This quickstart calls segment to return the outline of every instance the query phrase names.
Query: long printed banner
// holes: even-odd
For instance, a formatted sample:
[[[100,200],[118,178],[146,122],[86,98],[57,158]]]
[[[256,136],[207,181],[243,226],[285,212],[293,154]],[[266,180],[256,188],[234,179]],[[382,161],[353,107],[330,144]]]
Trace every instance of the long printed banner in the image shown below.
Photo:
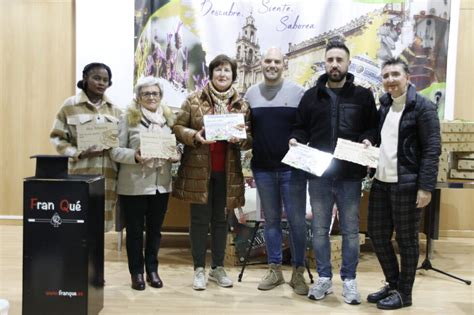
[[[243,94],[249,86],[262,79],[260,64],[261,55],[268,47],[280,47],[286,56],[285,76],[306,87],[311,87],[324,71],[324,49],[327,41],[336,38],[342,39],[350,49],[352,62],[349,71],[355,75],[358,83],[371,88],[377,98],[383,93],[380,75],[380,64],[389,57],[401,55],[408,62],[411,74],[411,82],[415,84],[418,91],[428,97],[438,106],[440,118],[444,116],[451,3],[447,0],[385,0],[327,0],[309,1],[287,0],[232,0],[189,0],[183,1],[135,0],[135,81],[139,76],[152,75],[161,78],[165,88],[165,101],[174,107],[179,107],[188,93],[203,86],[208,80],[207,63],[220,52],[237,59],[238,75],[234,86]]]

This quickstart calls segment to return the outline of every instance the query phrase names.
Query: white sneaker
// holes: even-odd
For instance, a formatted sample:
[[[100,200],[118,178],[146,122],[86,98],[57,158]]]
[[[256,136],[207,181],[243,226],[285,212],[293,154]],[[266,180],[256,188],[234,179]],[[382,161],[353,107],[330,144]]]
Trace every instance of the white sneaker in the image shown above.
[[[344,298],[344,301],[348,304],[356,305],[361,303],[361,297],[359,292],[357,288],[357,284],[355,279],[345,279],[343,282],[343,292],[342,294]]]
[[[192,286],[194,290],[205,290],[206,288],[206,282],[205,275],[205,271],[203,267],[199,267],[195,269],[194,275],[193,286]]]
[[[227,275],[223,267],[222,266],[218,266],[215,268],[210,270],[209,275],[209,280],[212,281],[216,282],[219,286],[224,287],[230,287],[234,286],[232,281]]]
[[[332,289],[332,282],[331,278],[327,277],[319,277],[317,281],[309,290],[308,294],[308,298],[314,300],[320,300],[324,298],[327,295],[333,292]]]

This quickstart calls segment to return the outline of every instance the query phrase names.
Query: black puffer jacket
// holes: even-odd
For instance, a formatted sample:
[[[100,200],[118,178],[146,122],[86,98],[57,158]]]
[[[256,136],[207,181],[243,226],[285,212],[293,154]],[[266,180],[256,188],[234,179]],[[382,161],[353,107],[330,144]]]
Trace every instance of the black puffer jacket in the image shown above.
[[[314,87],[305,92],[298,107],[296,121],[291,137],[296,139],[300,143],[306,144],[324,152],[333,153],[338,139],[341,138],[357,142],[367,139],[374,144],[377,138],[377,110],[372,92],[364,87],[354,85],[354,76],[348,72],[346,82],[336,97],[331,97],[330,92],[326,85],[328,78],[327,74],[322,75]],[[362,179],[367,173],[367,167],[350,162],[334,159],[328,169],[323,173],[322,177],[341,179]]]
[[[440,135],[440,124],[436,109],[433,103],[416,92],[416,88],[412,85],[409,85],[407,92],[406,106],[400,119],[397,155],[398,163],[397,169],[398,175],[398,183],[402,189],[420,189],[428,191],[433,191],[436,185],[438,170],[439,156],[441,152]],[[380,99],[381,105],[379,109],[379,136],[386,117],[392,103],[392,99],[389,94],[385,94]],[[379,137],[378,144],[381,141]]]

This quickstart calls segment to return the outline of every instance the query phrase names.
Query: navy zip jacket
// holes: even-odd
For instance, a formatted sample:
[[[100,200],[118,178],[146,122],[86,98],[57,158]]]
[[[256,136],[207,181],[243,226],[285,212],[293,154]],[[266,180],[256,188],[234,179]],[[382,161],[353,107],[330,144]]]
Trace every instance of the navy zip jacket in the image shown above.
[[[372,92],[368,89],[354,84],[354,76],[349,72],[343,87],[336,93],[332,92],[326,85],[328,78],[327,74],[322,75],[318,80],[316,85],[305,93],[298,107],[295,125],[291,137],[296,139],[300,143],[306,144],[324,152],[333,154],[338,138],[359,142],[367,138],[373,145],[377,138],[377,110]],[[327,170],[321,176],[325,178],[360,180],[367,174],[367,167],[346,161],[335,159],[334,158]]]

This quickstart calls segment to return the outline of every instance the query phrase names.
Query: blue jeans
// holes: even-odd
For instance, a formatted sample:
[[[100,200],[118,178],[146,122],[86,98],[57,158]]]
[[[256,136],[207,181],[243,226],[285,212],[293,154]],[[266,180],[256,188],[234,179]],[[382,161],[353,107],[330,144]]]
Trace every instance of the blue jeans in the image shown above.
[[[289,233],[290,237],[289,241],[291,254],[291,262],[294,267],[305,266],[306,235],[307,233],[305,220],[306,208],[306,177],[304,172],[297,170],[275,171],[269,171],[261,169],[252,168],[257,188],[263,209],[265,220],[264,236],[266,244],[268,264],[282,264],[282,238],[281,217],[283,209],[289,224]]]
[[[335,202],[339,211],[339,223],[342,235],[342,263],[340,274],[342,279],[356,279],[356,269],[358,264],[360,247],[358,235],[359,231],[359,210],[361,191],[361,181],[355,180],[341,180],[322,178],[311,178],[309,181],[309,193],[313,216],[312,222],[313,242],[313,247],[317,265],[317,271],[320,277],[327,277],[332,278],[331,258],[331,250],[329,234],[333,206]]]

